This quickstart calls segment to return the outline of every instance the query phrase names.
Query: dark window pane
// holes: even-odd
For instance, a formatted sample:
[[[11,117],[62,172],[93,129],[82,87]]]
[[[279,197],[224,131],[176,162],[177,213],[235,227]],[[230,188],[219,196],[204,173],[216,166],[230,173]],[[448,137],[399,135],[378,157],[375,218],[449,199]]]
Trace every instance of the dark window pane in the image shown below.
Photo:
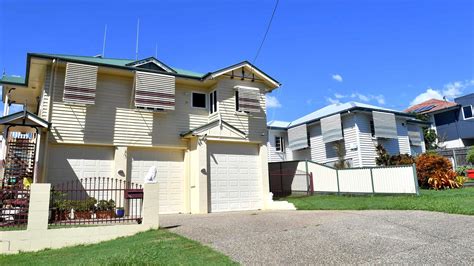
[[[472,118],[473,116],[472,107],[470,106],[464,106],[463,109],[464,114],[464,118]]]
[[[239,111],[239,92],[237,91],[235,91],[235,101],[236,111]]]
[[[192,96],[192,106],[194,107],[205,108],[206,106],[206,95],[201,93],[193,93]]]

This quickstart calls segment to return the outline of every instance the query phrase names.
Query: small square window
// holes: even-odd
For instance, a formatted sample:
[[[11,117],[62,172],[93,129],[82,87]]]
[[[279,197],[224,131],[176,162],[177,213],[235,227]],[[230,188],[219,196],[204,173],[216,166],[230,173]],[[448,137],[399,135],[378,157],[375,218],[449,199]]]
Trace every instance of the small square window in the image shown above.
[[[197,93],[193,92],[192,95],[192,107],[201,108],[206,108],[206,94],[202,93]]]
[[[462,107],[464,116],[464,119],[469,119],[473,118],[473,113],[472,106],[470,105],[468,106],[464,106]]]
[[[284,152],[285,150],[284,143],[284,139],[282,137],[278,136],[276,136],[275,139],[275,147],[277,152]]]

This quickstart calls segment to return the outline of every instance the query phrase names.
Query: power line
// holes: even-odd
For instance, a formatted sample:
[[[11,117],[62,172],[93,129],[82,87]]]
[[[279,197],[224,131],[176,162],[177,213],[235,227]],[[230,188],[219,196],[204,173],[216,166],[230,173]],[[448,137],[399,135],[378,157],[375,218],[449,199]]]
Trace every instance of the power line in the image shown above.
[[[260,53],[267,36],[267,35],[269,31],[275,14],[279,3],[279,0],[277,0],[275,5],[270,19],[268,24],[263,38],[261,43],[253,60],[254,65]]]

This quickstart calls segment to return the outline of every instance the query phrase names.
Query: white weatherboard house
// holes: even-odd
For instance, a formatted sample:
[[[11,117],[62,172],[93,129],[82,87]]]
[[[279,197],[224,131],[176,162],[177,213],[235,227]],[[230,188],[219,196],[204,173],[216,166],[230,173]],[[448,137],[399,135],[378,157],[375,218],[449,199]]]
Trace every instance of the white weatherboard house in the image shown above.
[[[34,162],[26,165],[21,177],[10,171],[1,171],[4,179],[14,180],[30,175],[36,182],[59,183],[86,177],[103,177],[120,178],[140,184],[152,166],[157,167],[157,177],[160,187],[160,213],[202,213],[223,211],[265,209],[270,207],[268,177],[265,95],[281,85],[277,81],[246,61],[206,74],[196,73],[171,67],[152,57],[141,60],[113,59],[97,57],[44,54],[27,54],[26,78],[4,76],[0,82],[3,86],[4,116],[0,119],[5,139],[19,139],[9,136],[15,132],[30,140],[34,138],[32,152],[22,154],[29,157],[32,153]],[[24,104],[24,111],[9,115],[8,107],[11,103]],[[16,154],[6,154],[3,163],[10,164],[8,160],[19,159]]]
[[[335,143],[342,143],[345,150],[344,159],[353,167],[367,167],[376,165],[375,160],[377,156],[375,146],[381,143],[390,154],[409,154],[414,155],[424,152],[425,148],[422,128],[427,126],[425,122],[416,119],[413,115],[371,105],[354,102],[329,105],[292,122],[272,121],[268,122],[268,148],[269,162],[273,162],[297,160],[308,160],[332,166],[338,159]]]

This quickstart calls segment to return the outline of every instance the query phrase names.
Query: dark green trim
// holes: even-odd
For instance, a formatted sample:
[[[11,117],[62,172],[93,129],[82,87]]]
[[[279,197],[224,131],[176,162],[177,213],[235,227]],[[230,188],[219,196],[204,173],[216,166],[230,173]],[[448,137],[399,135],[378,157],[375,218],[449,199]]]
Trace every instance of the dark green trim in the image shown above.
[[[416,193],[417,197],[418,196],[420,195],[419,191],[418,176],[417,178],[416,164],[412,164],[412,166],[414,178]]]
[[[372,191],[374,195],[375,193],[374,183],[373,176],[373,172],[371,167],[370,170],[371,181]]]
[[[230,124],[222,120],[215,120],[213,121],[208,123],[204,125],[198,127],[186,132],[180,134],[181,137],[185,137],[186,136],[194,133],[194,132],[209,126],[211,126],[220,122],[221,122],[232,129],[235,130],[244,136],[246,136],[246,134],[244,132]]]

